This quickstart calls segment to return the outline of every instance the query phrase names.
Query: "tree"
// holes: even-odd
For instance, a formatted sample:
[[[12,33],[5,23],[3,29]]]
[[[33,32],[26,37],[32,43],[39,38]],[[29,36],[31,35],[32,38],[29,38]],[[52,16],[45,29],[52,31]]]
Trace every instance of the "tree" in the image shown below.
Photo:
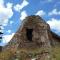
[[[2,41],[2,37],[3,33],[1,28],[1,24],[0,27],[0,44]]]
[[[1,28],[1,24],[0,27],[0,44],[2,41],[2,37],[3,33]],[[2,46],[0,46],[0,53],[2,50]]]

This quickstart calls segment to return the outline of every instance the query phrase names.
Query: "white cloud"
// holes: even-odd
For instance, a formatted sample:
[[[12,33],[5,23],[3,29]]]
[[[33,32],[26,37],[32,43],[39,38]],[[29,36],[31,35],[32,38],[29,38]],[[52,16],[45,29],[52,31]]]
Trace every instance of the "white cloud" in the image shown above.
[[[60,20],[53,18],[52,19],[47,21],[47,22],[50,26],[50,28],[56,31],[57,34],[59,32],[60,34]]]
[[[10,21],[10,24],[13,24],[14,22],[15,21]]]
[[[5,5],[7,5],[7,8],[12,8],[13,4],[14,3],[9,3],[9,2]]]
[[[25,18],[26,16],[27,18],[27,14],[26,11],[22,11],[21,14],[20,20],[24,20]]]
[[[0,32],[3,32],[4,31],[4,27],[2,26],[0,26]]]
[[[0,5],[0,25],[6,26],[8,22],[9,18],[11,18],[13,14],[13,12],[11,6],[13,5],[10,5],[10,3],[8,3],[6,8],[4,5],[4,0],[1,0]]]
[[[39,10],[35,15],[44,16],[46,14],[43,10]]]
[[[20,4],[18,4],[15,6],[14,7],[15,10],[20,12],[21,8],[20,9]]]
[[[3,30],[5,28],[2,26],[0,26],[1,29],[0,30]]]
[[[19,12],[20,12],[21,8],[22,9],[29,4],[26,0],[22,0],[24,1],[20,4],[16,4],[18,5],[14,6],[14,9]]]
[[[15,33],[10,34],[12,35],[4,35],[3,38],[3,43],[7,43],[11,40]]]
[[[4,4],[4,1],[3,3],[4,0],[0,0],[0,6]]]
[[[11,33],[11,30],[7,30],[8,33]]]
[[[60,11],[56,10],[58,9],[53,9],[52,11],[47,14],[50,15],[60,15]]]

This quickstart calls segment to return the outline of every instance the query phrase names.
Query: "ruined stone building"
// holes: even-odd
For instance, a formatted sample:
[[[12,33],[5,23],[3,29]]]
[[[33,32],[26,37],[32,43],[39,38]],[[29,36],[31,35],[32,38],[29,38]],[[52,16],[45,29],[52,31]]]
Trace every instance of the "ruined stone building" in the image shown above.
[[[18,30],[15,34],[11,41],[8,43],[6,47],[11,46],[9,47],[18,46],[20,48],[31,48],[29,47],[33,48],[36,47],[34,48],[44,46],[48,47],[47,46],[49,47],[50,45],[50,36],[49,38],[50,30],[49,32],[50,28],[49,26],[41,17],[37,16],[27,16],[29,17],[25,17],[27,18],[23,20],[22,24]]]
[[[42,51],[44,51],[44,53],[49,53],[52,45],[53,46],[54,46],[59,44],[60,42],[60,37],[54,33],[50,30],[50,26],[39,16],[36,16],[32,15],[34,16],[29,16],[24,19],[21,25],[18,30],[15,34],[11,40],[4,48],[4,50],[7,49],[5,50],[10,49],[18,49],[16,50],[21,49],[27,49],[27,53],[29,49],[35,49],[40,48],[38,49],[43,48]],[[37,59],[40,60],[47,60],[45,59]],[[43,57],[43,56],[42,55],[42,57]],[[48,58],[48,60],[49,60],[49,59]]]
[[[7,45],[6,47],[8,47],[8,46],[12,47],[13,43],[15,47],[15,45],[18,46],[20,48],[36,47],[45,46],[47,45],[48,46],[57,44],[56,45],[58,44],[60,40],[60,36],[59,36],[50,30],[50,26],[39,16],[36,16],[32,15],[34,16],[29,16],[24,19],[21,25],[18,30],[15,34],[11,40]],[[12,46],[10,46],[10,45],[11,45]]]

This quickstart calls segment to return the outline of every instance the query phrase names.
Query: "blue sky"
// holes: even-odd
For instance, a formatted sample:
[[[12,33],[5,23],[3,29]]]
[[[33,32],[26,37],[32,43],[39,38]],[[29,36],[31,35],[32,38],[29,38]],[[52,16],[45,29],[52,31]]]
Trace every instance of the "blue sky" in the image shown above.
[[[60,0],[0,0],[0,25],[2,25],[1,28],[4,34],[3,35],[3,39],[1,43],[0,44],[1,45],[3,45],[7,43],[11,40],[12,37],[18,29],[21,24],[21,23],[26,16],[33,15],[38,15],[42,17],[50,26],[51,30],[58,34],[59,36],[60,34]]]

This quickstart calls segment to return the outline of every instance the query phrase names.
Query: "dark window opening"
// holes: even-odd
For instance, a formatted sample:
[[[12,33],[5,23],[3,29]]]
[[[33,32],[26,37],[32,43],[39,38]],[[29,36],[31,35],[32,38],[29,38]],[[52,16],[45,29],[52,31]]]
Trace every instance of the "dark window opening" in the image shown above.
[[[26,35],[28,40],[31,41],[32,41],[32,35],[33,29],[26,29]]]

